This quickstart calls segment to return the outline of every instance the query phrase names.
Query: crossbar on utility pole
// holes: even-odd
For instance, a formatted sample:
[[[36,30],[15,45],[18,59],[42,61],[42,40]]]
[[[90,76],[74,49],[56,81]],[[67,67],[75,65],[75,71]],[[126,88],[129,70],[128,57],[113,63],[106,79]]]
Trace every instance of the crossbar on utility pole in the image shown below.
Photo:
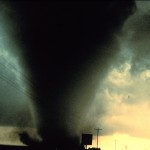
[[[98,128],[94,130],[98,131],[97,132],[97,150],[98,148],[98,139],[99,131],[103,129]]]

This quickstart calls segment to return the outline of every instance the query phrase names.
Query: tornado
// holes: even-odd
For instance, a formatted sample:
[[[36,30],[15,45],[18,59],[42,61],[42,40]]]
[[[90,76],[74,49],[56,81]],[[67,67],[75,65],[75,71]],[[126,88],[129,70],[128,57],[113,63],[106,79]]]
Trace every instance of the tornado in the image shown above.
[[[92,132],[97,120],[91,120],[91,116],[89,114],[99,85],[104,78],[110,67],[114,59],[117,58],[119,52],[118,40],[117,42],[116,34],[120,33],[126,20],[135,10],[135,1],[107,2],[60,2],[24,1],[20,2],[9,2],[14,12],[19,29],[19,39],[22,49],[23,54],[21,58],[27,63],[29,73],[31,76],[31,82],[33,86],[27,84],[30,88],[33,95],[32,99],[33,105],[36,109],[39,133],[43,140],[42,144],[50,146],[54,149],[65,149],[70,148],[75,149],[79,149],[80,141],[80,137],[82,133]],[[106,110],[104,106],[105,101],[102,101],[99,112],[102,116]],[[29,139],[27,133],[21,133],[22,137]]]

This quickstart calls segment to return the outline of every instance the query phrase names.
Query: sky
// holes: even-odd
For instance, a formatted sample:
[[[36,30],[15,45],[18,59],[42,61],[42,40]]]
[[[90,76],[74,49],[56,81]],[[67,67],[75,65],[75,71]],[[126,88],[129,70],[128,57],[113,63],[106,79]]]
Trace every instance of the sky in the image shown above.
[[[150,148],[149,141],[149,105],[150,107],[149,99],[150,65],[149,59],[150,55],[149,48],[149,24],[150,2],[146,1],[136,1],[136,9],[133,10],[134,3],[130,2],[121,2],[73,3],[70,2],[48,3],[30,1],[16,2],[11,2],[12,8],[2,3],[2,7],[0,14],[0,71],[0,81],[1,85],[0,90],[0,130],[6,127],[10,133],[10,137],[16,137],[16,143],[18,143],[18,132],[25,131],[35,138],[39,138],[36,128],[40,128],[42,137],[48,141],[48,146],[50,140],[53,147],[70,143],[73,145],[76,143],[75,138],[80,136],[84,132],[89,132],[96,135],[94,128],[101,128],[99,139],[99,144],[102,149],[107,150],[114,148],[114,150],[118,149],[126,150],[135,149],[146,150]],[[97,146],[95,137],[93,140],[93,146]],[[32,131],[25,127],[32,127]],[[11,141],[8,136],[9,144]],[[115,149],[115,141],[116,139],[116,149]]]
[[[150,128],[149,130],[150,122],[149,116],[150,112],[150,96],[149,92],[150,86],[149,82],[150,77],[149,46],[150,48],[149,39],[149,27],[150,23],[148,19],[150,12],[150,1],[136,1],[137,8],[134,14],[129,17],[125,22],[123,26],[122,32],[117,37],[120,49],[119,53],[116,60],[111,64],[110,68],[102,82],[101,81],[97,91],[95,97],[92,108],[87,115],[93,116],[92,120],[97,122],[97,127],[104,129],[99,132],[99,146],[104,150],[114,149],[131,150],[135,149],[138,150],[146,150],[150,148]],[[96,137],[94,137],[92,145],[96,147]],[[102,116],[101,114],[102,110],[104,112]],[[116,141],[116,149],[115,146],[115,139]],[[93,131],[93,133],[97,131]]]

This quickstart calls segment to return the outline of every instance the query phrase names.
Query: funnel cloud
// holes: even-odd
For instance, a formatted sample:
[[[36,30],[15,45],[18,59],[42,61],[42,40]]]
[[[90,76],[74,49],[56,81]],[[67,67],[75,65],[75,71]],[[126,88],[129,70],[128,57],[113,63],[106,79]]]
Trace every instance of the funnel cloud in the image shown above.
[[[119,55],[120,49],[116,35],[116,34],[121,32],[122,27],[125,21],[134,11],[135,5],[134,1],[126,2],[47,2],[34,2],[17,2],[12,4],[18,15],[18,18],[21,29],[21,37],[27,49],[25,52],[25,57],[31,70],[32,78],[32,82],[36,85],[33,90],[35,95],[38,96],[33,101],[37,104],[40,122],[40,126],[39,130],[45,144],[51,143],[51,147],[69,147],[68,142],[70,145],[76,145],[75,147],[80,144],[80,136],[82,132],[91,132],[94,127],[97,120],[91,121],[91,116],[88,115],[93,107],[94,110],[93,102],[95,98],[95,94],[100,83],[104,80],[106,75],[109,70],[114,59]],[[101,109],[95,108],[99,113],[95,115],[99,114],[102,116],[106,113],[105,104],[107,105],[105,101],[101,101],[99,104]]]

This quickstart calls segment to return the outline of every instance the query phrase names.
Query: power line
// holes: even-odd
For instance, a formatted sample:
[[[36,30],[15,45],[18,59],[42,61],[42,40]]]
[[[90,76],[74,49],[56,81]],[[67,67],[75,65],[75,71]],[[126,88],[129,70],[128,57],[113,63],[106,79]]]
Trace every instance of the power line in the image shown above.
[[[18,72],[16,73],[18,73],[23,77],[22,80],[24,82],[29,84],[27,85],[30,85],[33,89],[34,87],[35,82],[33,85],[33,83],[29,77],[24,73],[20,71],[17,69],[16,70],[16,66],[15,68],[12,64],[8,63],[8,65],[16,71]],[[0,65],[4,68],[5,68],[8,73],[8,70],[10,70],[10,68],[2,63],[0,61]]]
[[[29,96],[36,97],[36,96],[32,94],[34,93],[32,93],[27,90],[25,90],[25,89],[21,87],[17,87],[15,82],[11,80],[11,79],[7,77],[7,74],[6,76],[1,73],[0,76],[0,78],[4,80],[14,88],[18,90],[24,94],[28,94]],[[29,79],[26,75],[21,72],[17,70],[16,69],[12,64],[8,64],[17,71],[23,78],[22,78],[19,80],[16,78],[16,81],[21,81],[22,82],[28,85],[33,89],[35,88],[34,84]],[[5,65],[0,62],[0,65],[7,70],[5,70],[9,75],[10,73],[11,72],[7,71],[11,69],[9,68]]]

